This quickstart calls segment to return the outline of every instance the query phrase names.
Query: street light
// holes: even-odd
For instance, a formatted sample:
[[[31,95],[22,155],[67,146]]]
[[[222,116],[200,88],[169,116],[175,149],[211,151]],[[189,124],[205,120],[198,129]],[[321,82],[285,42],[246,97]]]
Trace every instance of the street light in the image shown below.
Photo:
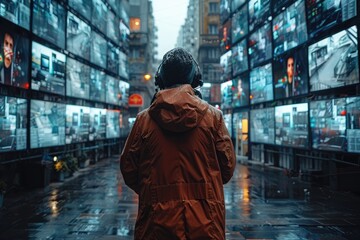
[[[145,80],[148,81],[151,79],[151,75],[149,74],[145,74],[144,77]]]

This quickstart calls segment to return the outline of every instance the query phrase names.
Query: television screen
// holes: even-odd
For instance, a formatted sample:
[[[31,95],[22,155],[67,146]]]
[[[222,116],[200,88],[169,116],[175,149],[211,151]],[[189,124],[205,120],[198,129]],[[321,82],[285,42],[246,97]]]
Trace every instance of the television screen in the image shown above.
[[[308,86],[307,63],[307,54],[305,48],[302,48],[295,51],[273,58],[274,78],[274,83],[275,99],[287,98],[290,97],[305,94],[308,92]]]
[[[266,24],[250,35],[248,42],[250,60],[250,64],[251,68],[271,58],[272,56],[272,37],[271,26],[270,24]]]
[[[120,53],[119,49],[109,42],[108,44],[107,51],[107,69],[113,73],[116,74],[118,74],[119,70],[119,51]]]
[[[334,27],[338,24],[354,17],[357,15],[357,0],[319,0],[315,1],[311,0],[307,0],[307,13],[308,23],[309,37],[312,38],[316,36],[321,33],[325,32],[329,29]]]
[[[275,144],[283,146],[304,147],[308,147],[308,103],[302,103],[300,104],[295,104],[275,107]]]
[[[250,73],[250,94],[251,104],[263,102],[273,100],[273,94],[272,73],[272,68],[271,64],[269,64],[253,69]]]
[[[89,99],[89,94],[90,86],[89,88],[90,74],[90,67],[82,63],[71,58],[67,58],[67,68],[66,91],[66,95],[68,96],[80,98],[85,99]]]
[[[347,151],[346,126],[346,98],[338,98],[340,99],[335,99],[316,101],[310,101],[310,122],[312,137],[312,147],[316,149],[324,150]]]
[[[273,25],[274,54],[274,56],[278,55],[303,43],[307,41],[307,33],[305,11],[305,7],[304,0],[298,0],[284,11],[274,18],[272,23]]]
[[[231,26],[232,22],[230,18],[225,24],[221,26],[220,33],[220,40],[221,38],[220,44],[220,48],[222,52],[224,52],[228,51],[231,47],[232,40],[231,39],[232,35]]]
[[[105,39],[95,32],[93,30],[92,34],[92,38],[91,57],[91,62],[103,68],[106,68],[106,54],[104,53],[107,53],[107,43]]]
[[[105,34],[106,34],[107,24],[107,14],[108,10],[105,4],[102,0],[92,0],[92,5],[93,3],[92,10],[91,23],[99,30]]]
[[[232,97],[233,99],[232,93],[233,95],[232,86],[232,81],[230,80],[223,83],[221,83],[221,109],[230,109],[232,105]]]
[[[105,102],[106,94],[106,76],[104,72],[91,68],[90,83],[90,90],[89,95],[90,93],[90,98],[88,99],[96,101]]]
[[[202,87],[201,86],[200,90],[202,97],[203,100],[209,103],[211,101],[210,98],[210,93],[212,84],[210,83],[204,83]]]
[[[248,34],[248,17],[247,19],[248,13],[248,9],[247,5],[244,5],[239,11],[235,12],[232,18],[232,43],[234,43],[236,42]]]
[[[0,152],[4,152],[18,150],[26,149],[27,143],[27,100],[13,97],[3,96],[0,95]]]
[[[65,104],[35,100],[31,100],[30,130],[30,145],[31,149],[36,148],[63,145],[65,144],[65,118],[66,108]]]
[[[232,117],[231,113],[228,113],[223,115],[225,125],[229,133],[230,137],[232,137]]]
[[[29,88],[28,75],[29,53],[30,53],[29,46],[29,39],[19,35],[12,31],[3,28],[0,32],[0,83],[13,86],[20,87],[27,89]]]
[[[90,108],[90,120],[89,135],[89,139],[90,141],[97,140],[105,139],[106,137],[106,109],[94,108]]]
[[[254,109],[250,111],[250,132],[251,142],[255,142],[269,144],[274,144],[275,142],[275,113],[274,108],[266,108],[264,109]]]
[[[357,28],[358,27],[354,26],[322,40],[314,44],[309,46],[308,52],[310,84],[310,90],[315,91],[359,83],[358,49]]]
[[[66,131],[65,129],[66,137],[66,144],[90,141],[89,140],[90,114],[90,107],[71,105],[66,105]]]
[[[120,136],[120,111],[118,110],[111,110],[107,109],[106,112],[107,119],[106,122],[106,137],[107,139],[112,138],[119,138]]]
[[[118,18],[113,12],[109,11],[108,10],[107,17],[107,36],[116,43],[117,43],[121,40],[119,38],[120,36],[120,28],[118,27],[120,23]]]
[[[248,70],[248,51],[246,41],[246,39],[244,39],[244,40],[237,44],[232,48],[232,75],[235,76],[247,70]]]
[[[360,97],[352,97],[346,99],[346,106],[347,128],[347,139],[348,143],[347,148],[348,146],[348,152],[353,152],[360,153]]]
[[[65,95],[65,90],[66,60],[66,56],[63,54],[46,47],[35,42],[32,42],[32,69],[31,76],[32,74],[31,89]]]
[[[221,81],[223,81],[230,80],[232,76],[232,51],[230,50],[224,54],[220,57],[220,64],[222,69],[221,76]]]
[[[78,56],[85,58],[86,60],[90,60],[91,35],[91,29],[89,25],[88,25],[70,12],[68,12],[67,31],[67,50]]]
[[[231,7],[231,11],[234,12],[242,5],[247,1],[245,0],[232,0]],[[246,17],[247,19],[247,16]]]
[[[129,47],[129,39],[130,31],[128,27],[123,23],[125,22],[120,21],[119,27],[120,37],[120,46],[126,49]]]
[[[30,28],[30,0],[20,0],[14,1],[4,0],[0,0],[0,16],[1,16],[10,21],[20,26],[29,30]]]
[[[45,39],[61,48],[65,48],[65,23],[66,11],[63,6],[60,5],[57,1],[53,0],[44,1],[40,0],[33,0],[33,16],[32,29],[34,33],[40,37]]]
[[[111,104],[118,105],[119,103],[119,97],[118,99],[119,91],[119,80],[111,76],[107,75],[106,78],[106,102]]]
[[[245,76],[240,76],[233,79],[232,82],[232,107],[238,107],[245,106],[249,105],[249,80],[248,76],[243,75]]]
[[[118,6],[119,6],[119,11],[120,17],[125,24],[128,25],[129,25],[129,14],[128,16],[129,8],[129,4],[128,0],[120,0],[120,2]]]
[[[285,10],[286,7],[294,1],[295,0],[275,0],[277,1],[272,1],[273,7],[272,5],[273,9],[273,13],[276,14],[283,10]]]
[[[124,52],[120,51],[119,57],[120,61],[119,66],[120,64],[119,69],[119,74],[122,78],[127,79],[129,79],[128,65],[127,56]]]
[[[68,0],[68,2],[69,6],[75,10],[88,20],[90,21],[91,19],[91,4],[92,2],[88,0]]]
[[[129,134],[132,126],[130,122],[130,115],[129,111],[124,110],[126,111],[120,111],[120,137],[128,137]]]
[[[124,81],[120,80],[119,83],[119,93],[118,95],[119,105],[124,107],[128,106],[128,102],[129,94],[130,84]]]
[[[115,13],[119,13],[120,9],[120,1],[118,0],[107,0],[108,3],[112,8],[115,12]]]
[[[220,15],[221,23],[222,23],[229,18],[231,11],[230,13],[231,1],[229,0],[220,0]]]
[[[251,31],[260,26],[266,21],[269,19],[270,15],[270,0],[265,0],[261,1],[257,0],[249,0],[249,25],[250,31]]]

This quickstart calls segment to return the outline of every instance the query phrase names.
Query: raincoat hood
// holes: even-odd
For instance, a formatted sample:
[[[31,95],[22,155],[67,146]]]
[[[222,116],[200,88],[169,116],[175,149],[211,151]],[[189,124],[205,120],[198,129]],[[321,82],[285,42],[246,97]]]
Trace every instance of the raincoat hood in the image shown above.
[[[156,122],[159,127],[168,131],[175,132],[184,132],[192,129],[198,126],[200,122],[203,118],[205,114],[208,109],[208,104],[195,95],[194,91],[189,83],[178,87],[162,90],[158,93],[157,93],[155,101],[152,104],[149,109],[149,113],[152,119]]]

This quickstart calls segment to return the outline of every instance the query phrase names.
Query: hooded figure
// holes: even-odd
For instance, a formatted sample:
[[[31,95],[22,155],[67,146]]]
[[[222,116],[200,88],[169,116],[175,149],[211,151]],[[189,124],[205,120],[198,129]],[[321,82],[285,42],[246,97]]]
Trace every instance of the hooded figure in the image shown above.
[[[201,84],[201,76],[199,67],[191,55],[183,49],[175,48],[164,55],[156,76],[156,83],[161,89],[155,96],[150,107],[139,113],[123,150],[120,160],[120,167],[126,184],[139,195],[139,203],[138,214],[135,227],[135,239],[143,240],[150,239],[214,239],[218,240],[225,239],[225,211],[223,185],[231,179],[235,166],[235,158],[234,149],[228,131],[225,126],[221,112],[196,96],[194,88]]]

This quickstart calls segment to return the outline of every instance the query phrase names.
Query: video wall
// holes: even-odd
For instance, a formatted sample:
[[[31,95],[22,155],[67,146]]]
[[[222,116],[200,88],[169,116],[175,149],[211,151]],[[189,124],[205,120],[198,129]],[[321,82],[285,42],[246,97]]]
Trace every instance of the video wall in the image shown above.
[[[128,1],[122,0],[24,0],[10,1],[0,0],[0,49],[0,152],[31,149],[114,138],[122,136],[126,137],[130,129],[127,111],[129,92],[127,55],[130,30],[129,31]]]

